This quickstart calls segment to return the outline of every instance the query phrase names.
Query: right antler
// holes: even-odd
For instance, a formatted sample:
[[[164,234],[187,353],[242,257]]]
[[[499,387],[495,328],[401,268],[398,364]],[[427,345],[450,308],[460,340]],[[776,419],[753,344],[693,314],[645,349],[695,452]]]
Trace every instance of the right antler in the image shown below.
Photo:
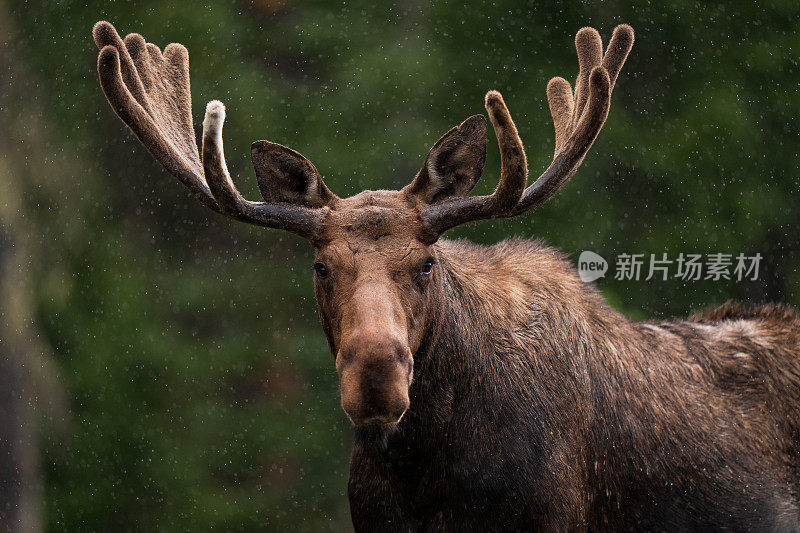
[[[633,30],[627,23],[616,27],[604,55],[600,36],[595,29],[586,27],[577,32],[575,41],[579,62],[579,72],[574,95],[569,83],[561,77],[551,78],[547,88],[548,100],[556,131],[555,156],[548,169],[519,195],[527,173],[524,154],[517,132],[499,93],[491,91],[487,94],[486,103],[500,142],[502,162],[501,180],[497,190],[489,197],[467,197],[425,206],[422,215],[431,233],[438,236],[446,230],[469,221],[515,216],[542,204],[552,197],[577,170],[602,127],[609,113],[611,92],[617,77],[632,47],[634,38]],[[516,192],[519,201],[507,207],[499,200],[513,198]]]
[[[188,53],[185,47],[176,43],[168,45],[162,53],[158,47],[145,41],[140,34],[128,34],[123,41],[111,23],[100,21],[94,26],[93,33],[96,44],[101,49],[98,59],[98,71],[101,85],[111,106],[161,165],[181,181],[207,207],[233,218],[262,226],[287,230],[307,238],[315,237],[321,227],[327,208],[267,202],[254,202],[244,199],[231,180],[223,154],[222,133],[225,111],[221,102],[213,101],[208,104],[203,125],[203,140],[202,163],[197,148],[191,112],[191,100],[189,86]]]

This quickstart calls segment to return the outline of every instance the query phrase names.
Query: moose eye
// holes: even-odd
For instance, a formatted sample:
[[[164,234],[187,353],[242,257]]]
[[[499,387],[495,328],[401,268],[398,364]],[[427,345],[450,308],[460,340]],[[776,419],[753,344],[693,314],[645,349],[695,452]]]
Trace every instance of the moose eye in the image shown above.
[[[429,275],[431,273],[433,265],[435,264],[435,262],[434,258],[430,257],[429,257],[422,266],[421,273],[425,275]]]
[[[322,279],[326,278],[327,277],[329,273],[327,268],[326,268],[324,264],[318,262],[313,265],[313,267],[317,275]]]

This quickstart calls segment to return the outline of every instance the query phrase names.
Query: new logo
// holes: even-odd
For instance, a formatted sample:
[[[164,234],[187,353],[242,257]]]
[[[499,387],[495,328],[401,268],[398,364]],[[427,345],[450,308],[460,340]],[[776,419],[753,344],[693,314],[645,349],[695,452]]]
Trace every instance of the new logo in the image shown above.
[[[608,270],[608,263],[603,257],[591,251],[584,251],[579,255],[578,266],[578,271],[581,280],[585,282],[591,282],[603,277]]]

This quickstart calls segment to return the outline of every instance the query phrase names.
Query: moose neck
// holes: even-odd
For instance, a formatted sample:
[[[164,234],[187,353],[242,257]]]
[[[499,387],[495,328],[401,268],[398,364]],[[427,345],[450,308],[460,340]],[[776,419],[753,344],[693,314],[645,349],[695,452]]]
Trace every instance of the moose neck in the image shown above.
[[[436,305],[423,344],[415,355],[414,378],[411,391],[411,408],[399,428],[405,435],[444,430],[466,401],[477,409],[521,401],[546,406],[553,406],[553,396],[566,396],[564,402],[588,402],[590,368],[594,339],[593,324],[607,331],[629,326],[627,319],[610,309],[595,290],[581,281],[572,267],[558,251],[535,242],[513,239],[488,248],[463,241],[441,241],[437,246],[439,269],[432,297]]]

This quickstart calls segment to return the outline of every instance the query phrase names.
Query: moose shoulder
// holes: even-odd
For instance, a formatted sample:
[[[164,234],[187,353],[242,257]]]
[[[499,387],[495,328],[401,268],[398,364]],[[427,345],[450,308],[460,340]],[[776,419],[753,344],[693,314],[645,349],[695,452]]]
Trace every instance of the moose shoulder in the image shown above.
[[[695,530],[699,529],[794,530],[800,529],[800,321],[794,310],[779,305],[747,309],[732,304],[679,322],[635,323],[611,309],[558,252],[539,243],[513,239],[488,248],[439,238],[450,228],[475,220],[519,215],[547,201],[575,173],[607,118],[613,86],[634,41],[632,28],[617,26],[605,52],[598,32],[587,27],[575,37],[580,69],[575,90],[561,77],[549,81],[547,95],[556,131],[553,164],[529,186],[525,152],[502,96],[493,90],[486,95],[486,107],[500,146],[502,166],[497,189],[489,196],[468,196],[483,171],[486,145],[486,120],[476,115],[449,131],[433,146],[414,180],[400,191],[368,191],[342,199],[328,189],[314,165],[291,149],[264,140],[252,144],[252,157],[263,203],[243,199],[228,174],[222,148],[223,105],[215,101],[207,105],[201,152],[196,145],[191,114],[187,49],[175,43],[161,50],[134,33],[122,39],[107,21],[95,25],[100,82],[112,107],[157,160],[211,209],[238,220],[293,232],[310,240],[316,249],[315,288],[322,325],[335,358],[344,410],[356,426],[349,489],[352,518],[356,530]]]

